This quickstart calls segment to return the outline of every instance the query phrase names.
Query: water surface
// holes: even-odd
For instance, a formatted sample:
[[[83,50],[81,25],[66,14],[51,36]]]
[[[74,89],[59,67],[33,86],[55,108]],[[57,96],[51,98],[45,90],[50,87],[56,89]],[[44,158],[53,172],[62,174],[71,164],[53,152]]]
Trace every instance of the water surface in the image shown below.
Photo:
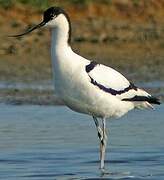
[[[98,167],[99,167],[98,154],[99,148],[96,130],[92,119],[88,116],[73,112],[66,107],[50,106],[36,106],[30,105],[16,106],[0,104],[0,179],[7,180],[44,180],[67,179],[102,179]],[[106,161],[106,167],[110,173],[110,174],[102,178],[111,179],[164,179],[164,120],[164,105],[156,107],[156,110],[133,111],[119,120],[108,121],[108,130],[110,128]]]

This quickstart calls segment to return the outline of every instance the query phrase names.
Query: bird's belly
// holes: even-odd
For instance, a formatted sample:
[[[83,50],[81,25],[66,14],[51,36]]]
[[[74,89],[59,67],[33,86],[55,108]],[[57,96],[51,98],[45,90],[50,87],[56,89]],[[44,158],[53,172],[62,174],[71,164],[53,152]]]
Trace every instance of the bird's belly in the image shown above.
[[[104,98],[102,100],[101,98],[94,101],[92,100],[87,102],[87,103],[81,99],[81,102],[78,98],[78,100],[68,97],[70,98],[65,98],[64,102],[66,106],[67,106],[71,109],[77,112],[91,115],[92,116],[103,118],[110,118],[115,117],[113,118],[118,118],[122,116],[128,112],[129,110],[133,109],[133,106],[130,105],[132,104],[127,102],[124,104],[117,102],[116,101],[114,105],[111,98],[111,101]],[[89,96],[88,99],[90,99]]]
[[[66,106],[67,106],[71,109],[77,112],[91,115],[93,114],[89,111],[90,109],[88,105],[83,103],[80,101],[74,100],[69,98],[67,99],[65,98],[64,102]]]
[[[104,117],[108,118],[115,117],[120,117],[126,113],[130,110],[134,108],[133,107],[131,103],[121,101],[111,95],[96,88],[95,90],[90,91],[90,89],[80,88],[63,88],[63,86],[60,90],[58,89],[59,96],[62,97],[63,100],[65,105],[69,107],[71,109],[77,112],[87,114],[94,116],[103,118]]]

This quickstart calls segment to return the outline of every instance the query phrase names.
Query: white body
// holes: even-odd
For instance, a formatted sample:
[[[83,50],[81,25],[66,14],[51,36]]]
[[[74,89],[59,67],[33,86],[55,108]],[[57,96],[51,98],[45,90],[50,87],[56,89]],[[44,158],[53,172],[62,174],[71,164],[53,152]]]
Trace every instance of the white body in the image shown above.
[[[96,86],[91,83],[90,76],[95,80],[105,86],[112,88],[116,90],[122,90],[128,87],[130,83],[125,77],[113,69],[103,65],[97,65],[91,72],[87,73],[86,70],[86,65],[90,64],[90,61],[78,55],[72,51],[71,47],[67,44],[68,36],[69,25],[65,16],[61,14],[53,21],[48,24],[52,29],[52,42],[51,49],[52,63],[54,78],[55,92],[65,105],[73,110],[81,113],[85,113],[97,117],[106,118],[115,117],[119,117],[136,107],[146,107],[150,105],[146,102],[142,102],[122,101],[123,98],[128,98],[132,97],[136,95],[141,95],[148,96],[149,94],[139,88],[136,92],[135,90],[130,90],[120,95],[112,95],[109,93],[105,92]]]
[[[50,7],[44,12],[43,21],[39,24],[34,27],[23,33],[18,35],[14,35],[13,37],[18,37],[27,34],[40,27],[47,26],[51,28],[52,32],[51,56],[55,91],[56,94],[62,103],[70,108],[75,111],[93,116],[94,121],[97,129],[98,137],[100,141],[100,169],[104,175],[104,167],[105,153],[107,141],[106,126],[106,118],[116,117],[120,117],[126,113],[134,108],[141,108],[152,107],[150,103],[160,104],[160,102],[145,91],[138,88],[133,84],[128,81],[123,75],[111,68],[94,62],[86,59],[73,52],[69,44],[71,37],[71,27],[69,18],[65,11],[58,7]],[[99,116],[102,120],[102,124],[101,126],[98,119]]]

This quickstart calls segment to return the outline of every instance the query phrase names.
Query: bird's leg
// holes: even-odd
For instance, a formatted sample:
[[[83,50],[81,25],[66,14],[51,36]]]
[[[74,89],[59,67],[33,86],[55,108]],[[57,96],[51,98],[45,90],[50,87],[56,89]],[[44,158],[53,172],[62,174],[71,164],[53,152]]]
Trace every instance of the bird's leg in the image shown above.
[[[100,168],[103,174],[104,172],[104,164],[105,156],[106,142],[107,138],[106,131],[106,121],[105,117],[102,121],[102,129],[100,126],[98,121],[96,117],[93,116],[94,121],[97,129],[99,140],[100,138]]]
[[[100,143],[103,139],[103,132],[101,127],[100,126],[98,121],[96,117],[93,116],[94,121],[97,129],[98,135],[99,140],[100,138]]]
[[[106,120],[104,117],[102,120],[102,126],[103,138],[100,144],[100,162],[101,160],[100,168],[103,173],[104,173],[104,168],[105,154],[107,141],[106,126]]]

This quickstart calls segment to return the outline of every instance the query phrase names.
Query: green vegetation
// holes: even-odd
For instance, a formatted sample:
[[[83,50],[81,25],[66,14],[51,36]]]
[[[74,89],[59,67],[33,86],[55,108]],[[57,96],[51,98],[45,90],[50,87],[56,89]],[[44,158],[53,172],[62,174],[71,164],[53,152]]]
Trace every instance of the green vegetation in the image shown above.
[[[90,3],[95,3],[96,1],[96,3],[100,2],[99,0],[70,0],[70,3],[82,5],[86,5]],[[111,3],[112,0],[101,0],[101,2],[101,3],[109,3],[107,4]]]
[[[12,0],[0,0],[0,6],[6,8],[7,8],[12,6]]]
[[[20,3],[18,4],[29,5],[36,7],[40,8],[38,9],[43,9],[49,6],[50,6],[50,1],[48,0],[0,0],[0,6],[5,8],[9,8],[13,6],[14,5]]]
[[[134,0],[132,1],[134,6],[138,6],[140,2],[140,0]]]
[[[60,0],[62,1],[56,0],[54,3],[54,0],[0,0],[0,7],[7,8],[9,8],[16,4],[30,5],[39,9],[41,9],[41,10],[46,8],[50,6],[55,3],[57,5],[62,4],[60,5],[67,4],[71,4],[86,5],[90,3],[101,2],[98,0],[68,0],[70,1],[66,0]],[[102,0],[101,3],[105,3],[109,4],[113,1],[111,0]]]
[[[41,9],[48,8],[46,7],[50,6],[50,2],[47,0],[19,0],[19,2],[23,4],[27,4],[38,7]]]

